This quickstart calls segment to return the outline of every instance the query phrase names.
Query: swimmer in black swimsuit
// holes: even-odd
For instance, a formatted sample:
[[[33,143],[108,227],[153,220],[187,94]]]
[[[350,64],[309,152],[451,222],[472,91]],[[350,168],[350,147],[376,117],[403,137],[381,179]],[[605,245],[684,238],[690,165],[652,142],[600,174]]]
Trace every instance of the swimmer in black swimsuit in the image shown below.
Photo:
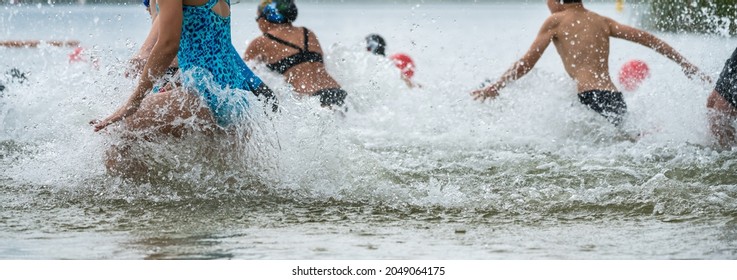
[[[304,41],[304,47],[302,48],[272,35],[268,33],[264,33],[264,36],[274,41],[283,45],[294,49],[298,51],[297,53],[282,59],[276,62],[272,63],[266,65],[269,69],[280,74],[285,74],[288,70],[297,65],[308,62],[319,63],[324,63],[322,53],[314,52],[309,50],[309,30],[303,27]]]
[[[249,61],[255,60],[266,63],[267,68],[284,76],[297,93],[320,98],[320,102],[323,107],[344,106],[347,94],[325,69],[322,49],[315,34],[305,27],[292,26],[292,22],[296,20],[298,12],[293,0],[263,0],[258,7],[256,21],[263,34],[250,43],[244,55],[244,60]]]
[[[533,43],[525,55],[500,77],[498,81],[472,93],[473,98],[483,100],[497,97],[501,89],[528,73],[535,65],[552,42],[555,46],[568,75],[576,81],[579,101],[605,117],[615,125],[621,124],[627,107],[620,93],[612,81],[609,72],[610,38],[618,38],[634,42],[652,49],[679,64],[686,75],[690,78],[698,77],[705,81],[710,81],[709,76],[703,73],[669,45],[648,32],[624,25],[586,9],[582,0],[548,0],[547,4],[551,14],[545,21]]]
[[[720,146],[729,146],[735,144],[735,129],[732,123],[737,117],[737,50],[736,48],[731,57],[726,62],[718,80],[714,90],[708,98],[707,107],[710,111],[709,122],[710,120],[710,128],[712,135],[716,138],[717,142]]]

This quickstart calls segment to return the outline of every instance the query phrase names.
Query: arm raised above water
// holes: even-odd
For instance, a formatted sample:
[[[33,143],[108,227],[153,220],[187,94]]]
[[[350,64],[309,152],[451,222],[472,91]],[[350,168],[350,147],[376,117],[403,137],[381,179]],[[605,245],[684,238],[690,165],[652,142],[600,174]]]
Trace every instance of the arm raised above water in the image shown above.
[[[479,100],[483,101],[488,98],[494,98],[499,95],[498,91],[505,87],[510,82],[517,80],[527,74],[535,65],[539,60],[551,42],[555,35],[554,31],[558,21],[555,16],[551,16],[545,21],[531,46],[523,57],[519,60],[500,77],[497,82],[484,88],[471,93],[475,100]]]
[[[707,75],[699,70],[699,68],[692,64],[676,50],[668,44],[650,33],[633,27],[621,24],[611,19],[607,18],[611,36],[637,43],[652,49],[680,65],[684,73],[690,78],[697,76],[702,80],[711,83],[711,78]]]

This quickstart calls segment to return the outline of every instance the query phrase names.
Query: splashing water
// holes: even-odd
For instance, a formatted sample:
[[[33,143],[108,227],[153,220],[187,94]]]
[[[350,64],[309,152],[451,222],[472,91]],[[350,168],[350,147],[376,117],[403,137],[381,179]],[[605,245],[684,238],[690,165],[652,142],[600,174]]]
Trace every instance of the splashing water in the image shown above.
[[[688,80],[672,62],[643,47],[613,40],[610,67],[616,69],[635,54],[651,66],[651,77],[636,92],[625,95],[630,113],[622,132],[577,102],[574,83],[566,76],[554,51],[549,50],[531,74],[505,89],[498,99],[484,104],[473,101],[469,94],[484,79],[497,77],[528,47],[547,12],[544,5],[522,4],[409,5],[301,4],[299,24],[315,30],[325,51],[326,68],[349,93],[345,118],[320,107],[317,99],[297,96],[282,79],[259,64],[251,67],[279,96],[281,113],[267,116],[260,102],[252,98],[252,109],[231,135],[213,139],[203,136],[147,142],[128,142],[132,154],[150,169],[142,178],[120,177],[105,171],[106,152],[125,141],[119,130],[93,134],[89,121],[109,114],[128,97],[136,81],[122,77],[126,62],[144,36],[149,22],[142,8],[108,6],[4,7],[0,32],[6,38],[79,38],[90,54],[100,58],[100,67],[67,61],[68,49],[43,46],[37,49],[2,49],[1,71],[16,66],[29,74],[28,83],[8,83],[0,104],[0,258],[366,258],[379,257],[422,258],[735,258],[734,220],[737,215],[737,163],[734,150],[712,150],[706,124],[705,99],[712,86]],[[733,38],[658,34],[714,77],[737,43]],[[417,64],[416,80],[424,87],[409,90],[390,60],[363,52],[363,36],[378,31],[388,40],[387,53],[408,52]],[[233,6],[234,45],[241,51],[258,32],[250,17],[256,7]],[[602,5],[592,5],[594,10],[623,21],[628,17]],[[64,240],[76,244],[98,244],[97,249],[62,249]],[[33,245],[24,235],[46,238],[42,245]],[[237,243],[262,242],[249,250]],[[399,243],[406,253],[390,250]],[[589,238],[603,235],[610,243]],[[643,133],[637,142],[627,136]],[[298,248],[292,255],[282,248]],[[432,240],[433,246],[417,240]]]

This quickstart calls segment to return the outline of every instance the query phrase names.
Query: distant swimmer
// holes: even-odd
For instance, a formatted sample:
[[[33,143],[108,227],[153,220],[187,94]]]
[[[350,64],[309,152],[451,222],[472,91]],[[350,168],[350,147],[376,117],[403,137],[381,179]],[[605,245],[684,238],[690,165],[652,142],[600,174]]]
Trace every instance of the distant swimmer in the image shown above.
[[[0,41],[0,46],[10,48],[36,48],[40,46],[44,46],[65,47],[77,47],[80,45],[80,41],[76,40],[9,40],[5,41]]]
[[[13,83],[22,84],[26,81],[28,80],[27,73],[24,72],[16,68],[13,68],[5,72],[4,78],[8,85]],[[4,92],[7,87],[6,86],[3,82],[4,81],[0,80],[0,97],[2,97],[2,92]]]
[[[726,62],[718,80],[715,88],[708,98],[707,103],[707,107],[709,110],[709,116],[710,130],[712,134],[716,139],[718,145],[725,147],[737,144],[735,137],[735,129],[733,123],[737,116],[737,48]]]
[[[412,79],[415,73],[416,65],[413,59],[409,55],[402,53],[396,53],[389,57],[394,63],[396,67],[400,69],[402,79],[410,88],[421,87],[419,84],[415,83]],[[374,54],[386,57],[386,42],[384,38],[378,34],[370,34],[365,38],[366,42],[366,50]]]
[[[580,102],[603,116],[610,122],[617,126],[621,124],[627,111],[627,107],[621,92],[616,88],[610,76],[609,69],[610,37],[619,38],[637,43],[652,49],[679,64],[688,78],[696,76],[707,82],[711,80],[709,76],[703,73],[668,44],[649,33],[617,22],[611,19],[585,9],[581,0],[548,0],[547,4],[552,13],[543,24],[536,38],[527,53],[494,83],[472,93],[473,99],[483,101],[488,98],[495,98],[504,87],[528,73],[533,68],[549,45],[553,41],[567,72],[577,83],[578,96]]]
[[[15,83],[22,84],[28,80],[27,74],[29,73],[24,72],[17,68],[12,68],[5,73],[7,78],[9,78],[9,82]]]
[[[347,94],[325,68],[322,49],[316,35],[305,27],[299,27],[292,24],[297,18],[298,10],[293,0],[263,0],[258,7],[256,21],[263,34],[252,41],[246,49],[243,59],[247,61],[257,61],[266,63],[266,67],[272,71],[283,75],[296,92],[303,95],[318,97],[322,106],[336,109],[344,105]]]

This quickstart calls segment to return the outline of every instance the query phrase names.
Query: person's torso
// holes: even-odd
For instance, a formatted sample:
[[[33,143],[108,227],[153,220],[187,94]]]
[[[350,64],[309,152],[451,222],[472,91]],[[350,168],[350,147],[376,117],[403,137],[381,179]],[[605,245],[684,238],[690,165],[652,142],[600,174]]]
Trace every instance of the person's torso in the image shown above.
[[[229,2],[218,0],[208,0],[204,5],[197,5],[199,1],[184,1],[182,31],[178,56],[179,68],[185,71],[197,68],[206,70],[212,74],[214,80],[221,85],[250,90],[246,84],[253,84],[257,78],[244,63],[233,46],[231,38]]]
[[[611,33],[607,19],[595,13],[585,10],[573,10],[561,12],[553,41],[565,67],[566,72],[577,81],[579,92],[590,90],[605,90],[618,91],[611,80],[609,69],[610,37]]]
[[[322,55],[324,54],[314,33],[307,31],[305,36],[305,29],[301,27],[290,26],[274,30],[270,30],[264,38],[263,50],[266,64],[271,70],[284,75],[286,79],[298,93],[311,94],[317,91],[330,88],[340,88],[338,84],[326,71]]]

